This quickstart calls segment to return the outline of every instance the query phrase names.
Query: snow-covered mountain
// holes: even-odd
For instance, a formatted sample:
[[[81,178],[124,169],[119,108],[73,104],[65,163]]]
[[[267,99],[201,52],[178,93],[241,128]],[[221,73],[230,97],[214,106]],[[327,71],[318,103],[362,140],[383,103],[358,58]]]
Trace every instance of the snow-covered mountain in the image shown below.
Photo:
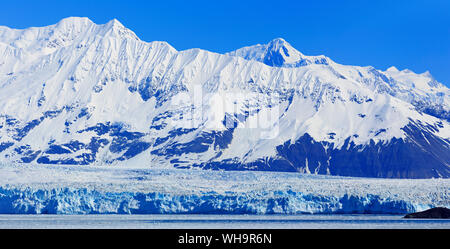
[[[101,26],[85,18],[67,18],[54,25],[20,30],[0,26],[0,160],[4,162],[16,162],[48,164],[87,164],[104,165],[131,164],[146,167],[164,167],[242,170],[296,171],[305,173],[353,176],[413,178],[450,177],[450,130],[449,126],[450,90],[427,73],[417,74],[407,70],[399,71],[393,67],[385,71],[364,67],[341,65],[324,56],[305,56],[282,39],[275,39],[268,44],[246,47],[223,55],[199,49],[178,51],[165,42],[144,42],[115,19]]]
[[[262,62],[267,65],[277,67],[299,67],[308,65],[313,64],[321,64],[328,65],[331,61],[330,59],[324,56],[306,56],[294,48],[287,42],[283,38],[278,38],[271,41],[267,44],[250,46],[246,47],[227,53],[229,55],[242,57],[248,60],[253,60],[257,61]]]
[[[407,69],[400,71],[396,67],[391,67],[385,71],[376,70],[372,67],[352,67],[339,65],[326,56],[305,56],[294,48],[282,38],[278,38],[264,45],[256,45],[242,48],[226,54],[230,55],[243,57],[248,60],[253,60],[258,61],[270,66],[279,67],[300,67],[315,64],[329,65],[339,75],[355,81],[362,82],[369,86],[373,91],[384,92],[414,105],[418,110],[437,117],[450,121],[450,114],[449,89],[434,79],[428,71],[421,74],[417,74]]]

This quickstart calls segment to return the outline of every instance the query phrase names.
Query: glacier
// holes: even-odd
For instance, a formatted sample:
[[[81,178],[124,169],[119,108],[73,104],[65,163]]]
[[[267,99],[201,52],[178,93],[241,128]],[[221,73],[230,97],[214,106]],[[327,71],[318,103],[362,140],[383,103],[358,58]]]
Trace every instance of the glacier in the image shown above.
[[[389,179],[342,177],[279,172],[247,172],[198,170],[189,170],[166,168],[147,169],[128,167],[109,168],[94,166],[34,165],[28,164],[12,165],[0,165],[0,213],[5,214],[307,214],[401,214],[423,210],[438,206],[450,207],[450,179]]]

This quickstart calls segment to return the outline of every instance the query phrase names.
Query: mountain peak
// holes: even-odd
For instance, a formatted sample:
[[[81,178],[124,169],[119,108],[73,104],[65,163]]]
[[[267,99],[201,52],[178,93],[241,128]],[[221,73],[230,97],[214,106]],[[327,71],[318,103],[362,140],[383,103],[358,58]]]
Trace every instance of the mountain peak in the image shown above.
[[[389,67],[386,71],[391,72],[399,72],[399,70],[394,66]]]
[[[90,25],[95,23],[87,17],[68,17],[59,21],[56,25],[58,27],[69,26],[73,26],[77,27],[89,25]],[[100,25],[109,28],[116,28],[125,29],[124,25],[121,22],[114,18],[106,23],[107,24]]]
[[[299,67],[308,65],[313,64],[320,64],[329,65],[330,59],[324,56],[305,56],[284,39],[282,38],[275,38],[268,43],[263,45],[259,44],[252,46],[244,47],[240,49],[227,53],[227,55],[236,56],[241,57],[247,60],[253,60],[258,61],[270,66],[275,67]]]
[[[55,25],[65,30],[85,30],[92,25],[99,26],[107,33],[111,30],[111,33],[121,35],[119,36],[127,35],[133,38],[138,39],[136,35],[132,31],[128,29],[119,21],[115,18],[109,21],[105,24],[100,25],[96,24],[87,17],[69,17],[63,19]]]
[[[94,24],[89,18],[85,17],[68,17],[59,21],[56,25],[56,27],[61,28],[76,28],[88,26]]]
[[[125,26],[119,21],[115,18],[111,20],[105,25],[109,27],[125,28]]]
[[[71,16],[73,17],[69,17],[61,19],[58,23],[58,24],[79,23],[94,23],[87,17],[81,17]]]
[[[272,40],[267,44],[286,44],[284,43],[290,44],[288,43],[287,43],[285,39],[281,38],[276,38]]]
[[[411,74],[415,73],[411,70],[409,69],[408,69],[404,69],[400,72],[404,73]]]
[[[109,32],[113,34],[117,35],[121,37],[127,37],[135,40],[139,40],[139,39],[134,32],[124,26],[121,22],[114,18],[107,23],[103,25],[107,33]]]
[[[254,60],[262,62],[267,65],[272,66],[280,67],[293,64],[301,60],[305,56],[294,48],[287,42],[282,38],[275,38],[268,43],[262,45],[260,44],[252,46],[245,47],[229,53],[227,54],[229,55],[242,57],[248,60]]]
[[[266,52],[263,61],[264,63],[271,66],[282,66],[286,64],[290,64],[300,61],[304,56],[299,51],[294,48],[287,42],[282,38],[276,38],[267,44]]]
[[[431,71],[426,70],[428,71],[426,71],[423,73],[421,74],[427,77],[432,78],[433,77],[430,72]]]

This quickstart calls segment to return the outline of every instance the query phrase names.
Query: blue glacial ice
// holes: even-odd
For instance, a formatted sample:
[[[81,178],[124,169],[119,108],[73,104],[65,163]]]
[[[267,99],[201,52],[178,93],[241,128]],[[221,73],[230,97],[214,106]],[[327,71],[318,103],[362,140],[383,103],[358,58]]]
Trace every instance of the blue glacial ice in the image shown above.
[[[0,213],[7,214],[183,214],[294,214],[312,213],[314,214],[349,213],[398,214],[418,211],[437,206],[450,207],[450,179],[391,179],[357,178],[311,175],[294,173],[217,171],[168,169],[138,169],[119,167],[90,167],[52,165],[0,165]]]

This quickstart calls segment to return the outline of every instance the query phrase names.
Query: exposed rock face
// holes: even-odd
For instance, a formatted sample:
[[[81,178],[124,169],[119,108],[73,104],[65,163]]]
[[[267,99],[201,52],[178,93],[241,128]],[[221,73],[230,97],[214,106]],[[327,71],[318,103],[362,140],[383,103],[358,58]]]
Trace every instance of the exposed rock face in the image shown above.
[[[407,215],[403,217],[405,218],[422,218],[441,219],[450,219],[450,209],[443,207],[438,207],[430,209],[420,212],[412,213]]]

